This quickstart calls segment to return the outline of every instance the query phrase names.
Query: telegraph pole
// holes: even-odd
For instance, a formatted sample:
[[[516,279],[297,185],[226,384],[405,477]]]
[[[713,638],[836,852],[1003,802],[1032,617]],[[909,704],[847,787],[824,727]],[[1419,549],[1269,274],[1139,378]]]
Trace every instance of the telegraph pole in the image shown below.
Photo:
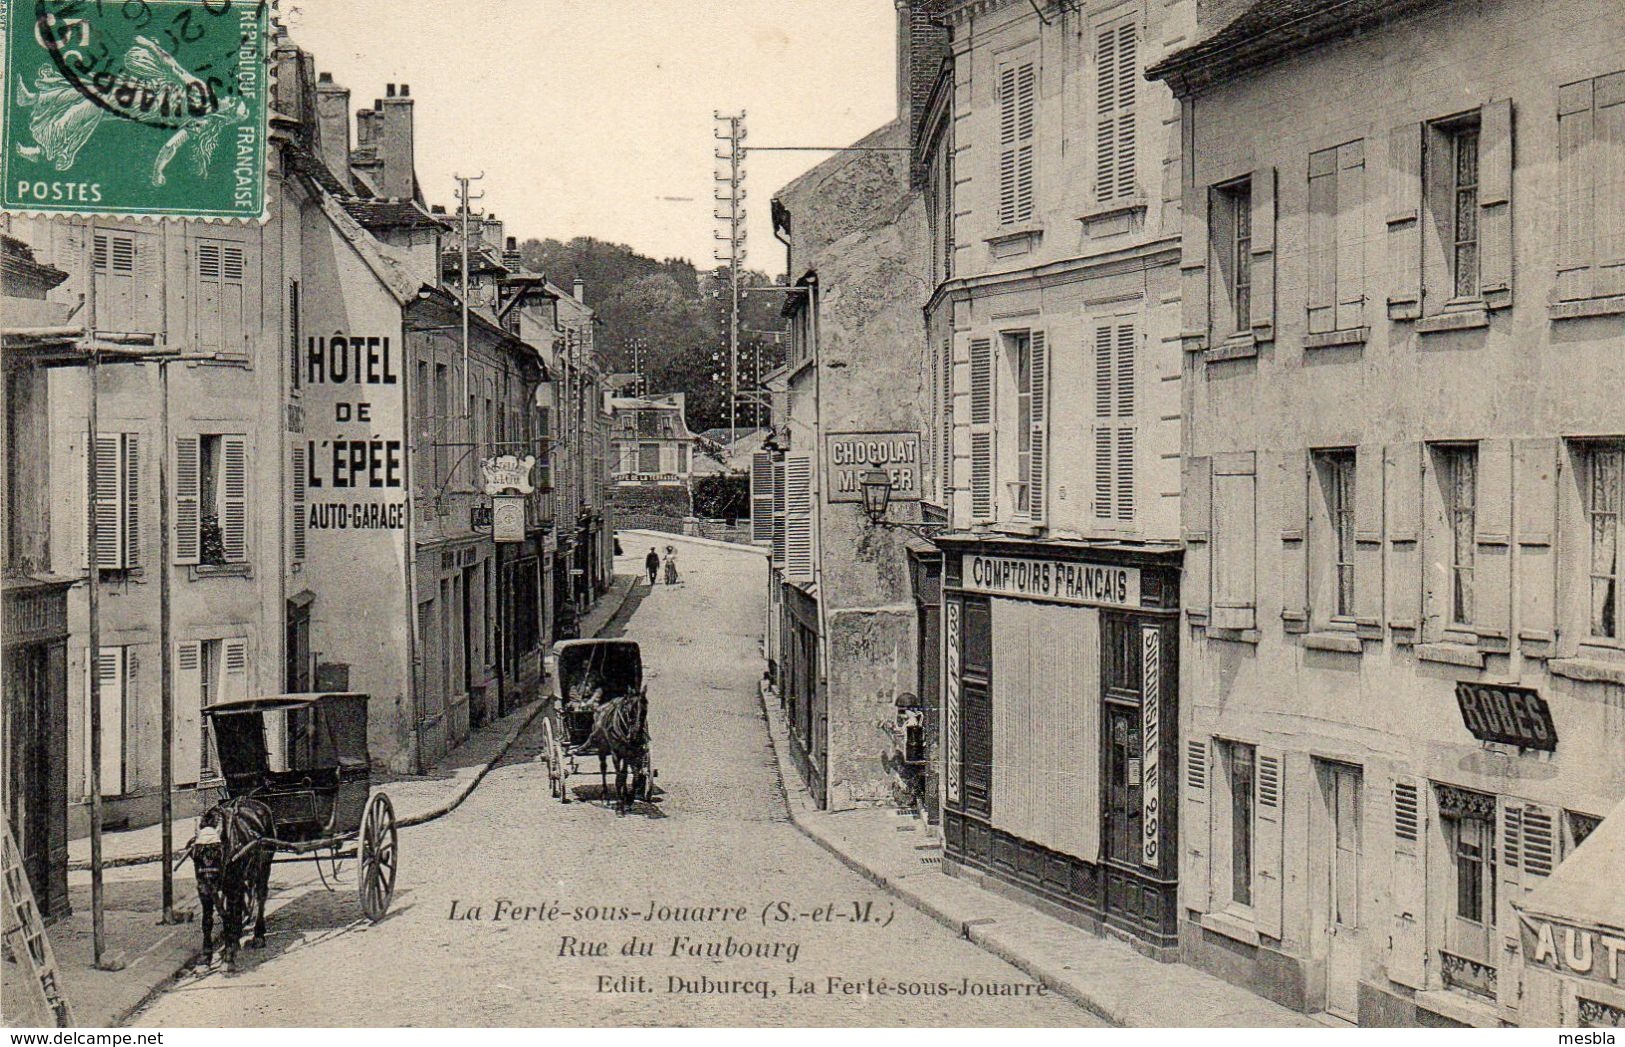
[[[466,412],[470,394],[469,363],[470,323],[469,300],[469,253],[470,247],[469,232],[470,202],[484,198],[484,193],[470,194],[470,183],[484,178],[484,172],[473,177],[453,175],[459,186],[458,193],[461,221],[461,248],[460,255],[461,277],[461,301],[462,373],[462,409],[459,413]],[[445,419],[441,419],[441,427],[444,434]]]
[[[746,255],[744,168],[745,111],[741,110],[737,115],[727,115],[715,110],[714,117],[718,126],[714,138],[727,144],[726,151],[714,151],[714,159],[727,162],[727,172],[714,171],[714,200],[727,206],[727,210],[714,209],[714,217],[720,226],[713,236],[727,245],[726,250],[719,249],[714,252],[715,259],[728,264],[730,291],[728,372],[728,407],[730,443],[737,439],[740,271]]]

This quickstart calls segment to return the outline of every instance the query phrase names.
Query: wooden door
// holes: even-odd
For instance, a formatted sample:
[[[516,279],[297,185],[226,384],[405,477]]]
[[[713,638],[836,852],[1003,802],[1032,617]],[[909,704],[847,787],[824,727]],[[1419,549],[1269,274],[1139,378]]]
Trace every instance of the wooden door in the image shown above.
[[[1350,1021],[1356,1020],[1360,959],[1361,912],[1360,907],[1361,877],[1360,818],[1362,782],[1360,768],[1330,762],[1320,766],[1322,793],[1326,817],[1327,879],[1325,925],[1327,940],[1326,1011]]]

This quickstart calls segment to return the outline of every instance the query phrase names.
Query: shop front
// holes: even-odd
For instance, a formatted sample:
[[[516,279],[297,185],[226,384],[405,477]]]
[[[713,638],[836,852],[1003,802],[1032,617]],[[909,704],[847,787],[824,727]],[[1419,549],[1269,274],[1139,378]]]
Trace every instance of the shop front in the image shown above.
[[[1177,667],[1178,554],[1141,548],[956,535],[936,539],[943,552],[944,829],[949,872],[1011,885],[1049,911],[1094,930],[1122,936],[1150,955],[1172,960],[1177,952],[1177,819],[1174,810],[1178,750]]]
[[[791,753],[804,782],[821,809],[827,802],[828,747],[827,742],[828,723],[826,697],[819,665],[819,619],[817,595],[789,582],[782,582],[783,621],[780,633],[783,646],[780,658],[781,694],[789,730]]]
[[[5,638],[3,656],[4,693],[3,720],[6,821],[15,839],[40,915],[49,922],[69,912],[67,884],[68,843],[67,808],[67,581],[7,578],[4,593]]]

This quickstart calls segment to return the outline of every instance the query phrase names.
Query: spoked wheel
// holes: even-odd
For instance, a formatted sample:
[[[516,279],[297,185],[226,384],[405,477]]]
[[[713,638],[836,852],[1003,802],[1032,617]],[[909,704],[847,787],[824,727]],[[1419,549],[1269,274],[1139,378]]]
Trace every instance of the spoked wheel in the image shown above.
[[[567,804],[571,802],[567,787],[567,771],[563,747],[557,734],[551,732],[551,722],[549,725],[551,748],[550,765],[554,788],[554,795],[558,797],[562,803]]]
[[[543,732],[543,751],[542,756],[547,768],[550,796],[557,798],[560,794],[560,768],[554,752],[555,748],[555,733],[550,719],[544,719]]]
[[[391,901],[396,881],[398,854],[398,834],[393,806],[386,793],[380,792],[373,795],[367,805],[359,833],[358,852],[358,891],[362,909],[370,921],[376,922],[384,916]]]

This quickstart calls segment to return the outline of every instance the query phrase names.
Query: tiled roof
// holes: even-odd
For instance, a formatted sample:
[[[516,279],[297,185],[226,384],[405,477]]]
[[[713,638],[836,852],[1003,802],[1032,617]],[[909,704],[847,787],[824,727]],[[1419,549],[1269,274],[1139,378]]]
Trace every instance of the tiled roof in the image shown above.
[[[449,228],[445,223],[432,216],[413,200],[393,198],[369,199],[349,196],[340,198],[340,205],[364,227],[370,229],[401,228]]]

